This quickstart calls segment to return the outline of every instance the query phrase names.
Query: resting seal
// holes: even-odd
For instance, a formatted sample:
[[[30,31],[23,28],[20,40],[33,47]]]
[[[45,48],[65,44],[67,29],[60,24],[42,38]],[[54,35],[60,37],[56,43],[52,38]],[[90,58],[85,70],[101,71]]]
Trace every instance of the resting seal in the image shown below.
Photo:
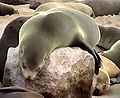
[[[55,2],[48,2],[50,3],[45,3],[40,5],[36,10],[35,13],[41,12],[51,9],[51,8],[62,7],[72,8],[82,12],[90,16],[94,17],[95,16],[93,11],[92,8],[87,5],[80,3],[75,3],[69,2],[65,3]]]
[[[112,61],[105,57],[101,55],[100,56],[102,60],[100,71],[97,77],[97,82],[96,87],[94,93],[94,95],[101,95],[105,93],[109,90],[110,86],[111,82],[110,84],[110,79],[113,78],[115,78],[118,74],[119,76],[120,70]],[[117,82],[116,80],[116,84],[119,80],[119,78]]]
[[[19,31],[24,22],[30,17],[19,17],[15,19],[10,22],[5,28],[2,36],[0,40],[0,54],[1,52],[0,57],[0,82],[2,82],[3,78],[4,71],[5,61],[6,63],[8,49],[11,47],[17,47],[19,42]]]
[[[5,88],[0,88],[0,98],[44,98],[42,95],[36,92],[30,90],[24,89],[26,88],[14,87],[3,87]]]
[[[120,40],[120,29],[116,27],[112,27],[110,26],[106,27],[102,26],[99,25],[100,33],[101,33],[101,37],[99,42],[98,45],[99,46],[105,49],[106,50],[110,49],[113,44],[117,41]]]
[[[11,15],[19,12],[16,10],[11,6],[0,2],[0,16],[4,16],[8,14]]]
[[[19,42],[19,60],[21,68],[25,77],[27,78],[34,79],[36,75],[42,68],[45,62],[45,60],[54,49],[60,47],[68,47],[66,46],[73,47],[79,47],[82,49],[87,51],[94,57],[95,61],[95,74],[98,74],[99,72],[100,62],[101,60],[98,54],[94,51],[92,47],[95,47],[98,42],[99,42],[100,38],[100,34],[99,29],[95,22],[92,18],[85,14],[81,12],[70,8],[62,7],[60,8],[54,8],[43,12],[32,17],[24,23],[20,30]]]
[[[0,2],[12,5],[15,5],[26,4],[30,3],[30,0],[0,0]]]
[[[112,61],[120,68],[120,40],[117,41],[117,42],[113,44],[113,45],[110,49],[110,50],[105,51],[102,53],[100,54],[106,57]]]
[[[120,11],[120,0],[81,0],[81,2],[90,6],[93,10],[95,14],[95,16],[100,16],[107,15],[112,14],[110,15],[114,14],[118,14]],[[79,3],[79,0],[78,1]]]

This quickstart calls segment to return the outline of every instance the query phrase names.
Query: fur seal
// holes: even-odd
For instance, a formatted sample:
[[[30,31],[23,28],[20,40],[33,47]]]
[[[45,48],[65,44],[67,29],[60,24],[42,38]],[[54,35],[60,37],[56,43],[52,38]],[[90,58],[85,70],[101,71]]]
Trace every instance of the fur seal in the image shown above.
[[[65,3],[55,2],[48,2],[50,3],[45,3],[40,5],[36,10],[35,13],[43,12],[44,11],[48,10],[52,8],[61,7],[66,7],[75,9],[84,13],[92,17],[94,17],[95,16],[93,11],[92,8],[87,5],[80,3],[75,3],[69,2]]]
[[[2,82],[3,78],[4,71],[5,61],[6,63],[8,49],[11,47],[17,47],[19,42],[19,31],[24,22],[29,18],[31,17],[19,17],[15,19],[10,22],[5,28],[2,36],[0,40],[0,82]]]
[[[95,47],[98,42],[99,42],[100,38],[100,32],[98,27],[93,19],[87,15],[79,11],[69,8],[63,7],[59,7],[61,8],[53,8],[33,16],[34,17],[32,17],[24,23],[20,30],[19,42],[19,62],[25,78],[34,79],[36,75],[42,68],[45,62],[45,60],[54,49],[62,47],[79,47],[82,49],[87,51],[94,57],[95,61],[95,74],[98,74],[101,60],[98,54],[94,51],[92,47]]]
[[[34,9],[36,9],[39,5],[50,2],[72,2],[74,0],[30,0],[30,4],[29,8]]]
[[[101,55],[100,56],[102,60],[100,71],[97,77],[97,82],[96,87],[94,93],[94,95],[101,95],[105,93],[109,90],[111,82],[110,81],[111,78],[115,78],[120,72],[120,70],[112,61],[105,57]],[[117,80],[116,83],[118,82]]]
[[[93,10],[95,14],[95,16],[101,16],[111,14],[111,15],[114,14],[118,14],[120,11],[120,0],[80,0],[82,1],[77,0],[74,2],[78,1],[76,2],[81,2],[90,6]]]
[[[19,12],[16,10],[11,6],[0,2],[0,16],[4,16],[8,14],[11,15]]]
[[[107,27],[101,26],[99,25],[100,32],[101,34],[101,38],[98,44],[98,46],[99,46],[105,49],[106,50],[110,49],[113,44],[117,41],[120,40],[120,29],[116,27],[109,26]]]
[[[118,41],[114,43],[112,47],[111,46],[110,50],[105,51],[102,53],[100,54],[106,57],[115,63],[118,67],[119,69],[120,67],[120,40],[118,40]]]
[[[44,98],[42,95],[36,92],[29,90],[28,90],[24,88],[17,87],[11,86],[13,87],[8,87],[0,88],[0,98]]]
[[[106,70],[105,69],[101,69],[100,67],[99,72],[99,73],[97,77],[97,83],[95,89],[93,93],[93,95],[98,95],[96,96],[101,95],[105,93],[109,90],[110,86],[110,79],[108,74]]]
[[[0,2],[12,5],[15,5],[26,4],[30,3],[30,0],[0,0]]]

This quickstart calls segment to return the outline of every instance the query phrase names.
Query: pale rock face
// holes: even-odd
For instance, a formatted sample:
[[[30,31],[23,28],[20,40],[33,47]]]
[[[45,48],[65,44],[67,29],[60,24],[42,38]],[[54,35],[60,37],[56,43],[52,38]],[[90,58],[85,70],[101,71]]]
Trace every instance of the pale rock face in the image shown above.
[[[34,80],[26,80],[23,75],[20,67],[18,61],[18,47],[16,48],[10,48],[8,52],[8,56],[7,58],[5,71],[4,78],[4,85],[7,86],[11,86],[11,85],[23,87],[36,91],[43,94],[45,96],[49,96],[44,98],[91,98],[93,90],[93,86],[95,86],[96,82],[96,78],[94,78],[94,60],[92,56],[88,53],[87,52],[82,50],[79,48],[69,48],[69,47],[57,49],[52,52],[49,57],[46,61],[44,68],[39,72]]]

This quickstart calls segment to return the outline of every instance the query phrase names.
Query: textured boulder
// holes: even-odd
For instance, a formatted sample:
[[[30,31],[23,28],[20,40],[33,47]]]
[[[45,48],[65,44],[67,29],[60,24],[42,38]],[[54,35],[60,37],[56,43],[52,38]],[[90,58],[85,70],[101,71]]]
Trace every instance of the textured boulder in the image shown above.
[[[27,80],[24,77],[20,68],[17,57],[18,47],[16,48],[10,48],[8,52],[8,54],[5,71],[4,78],[4,85],[7,86],[11,86],[11,85],[23,87],[36,91],[43,94],[45,98],[91,98],[93,90],[93,86],[94,87],[96,83],[96,79],[94,76],[94,70],[93,72],[94,66],[94,61],[92,56],[88,53],[78,48],[68,48],[70,47],[58,49],[52,52],[50,56],[46,61],[46,63],[42,71],[38,73],[36,77],[33,81]]]

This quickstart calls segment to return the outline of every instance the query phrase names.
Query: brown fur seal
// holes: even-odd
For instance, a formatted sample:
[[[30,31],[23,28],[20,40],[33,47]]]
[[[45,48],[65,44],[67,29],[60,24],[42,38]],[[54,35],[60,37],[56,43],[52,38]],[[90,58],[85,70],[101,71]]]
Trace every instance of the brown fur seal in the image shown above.
[[[39,5],[50,2],[70,2],[74,0],[30,0],[30,4],[29,8],[34,9],[36,9]]]
[[[16,10],[11,6],[0,2],[0,16],[4,16],[8,14],[11,15],[19,12]]]
[[[109,49],[111,50],[106,51],[101,54],[102,55],[106,57],[112,61],[120,68],[120,40],[117,41],[117,42],[113,44],[113,46]]]
[[[110,86],[111,82],[110,84],[110,79],[113,78],[114,78],[120,73],[120,69],[110,60],[107,58],[103,56],[100,56],[102,60],[102,64],[100,65],[102,65],[100,69],[100,71],[97,77],[97,83],[94,93],[94,95],[101,95],[105,93],[109,90]],[[118,82],[117,80],[116,82]]]
[[[18,87],[3,87],[5,88],[0,88],[0,98],[44,98],[42,95],[36,92],[22,88]]]
[[[30,3],[30,0],[0,0],[0,2],[12,5],[15,5],[26,4]]]
[[[100,37],[99,27],[98,29],[98,27],[93,19],[87,15],[81,12],[70,8],[62,7],[60,8],[54,8],[43,12],[32,17],[27,21],[24,24],[21,28],[20,30],[19,43],[20,41],[19,48],[19,60],[23,73],[26,78],[34,79],[36,75],[42,68],[45,62],[45,60],[53,50],[59,47],[68,47],[66,46],[73,47],[79,47],[82,49],[87,51],[94,57],[95,61],[95,74],[98,74],[99,72],[100,62],[101,60],[99,56],[92,48],[93,46],[94,48],[99,41]]]
[[[98,44],[98,46],[99,46],[105,49],[106,50],[110,49],[111,47],[116,41],[120,40],[120,29],[116,27],[110,27],[112,26],[104,27],[99,25],[100,32],[101,34],[101,38]]]
[[[2,82],[3,78],[4,71],[5,61],[6,63],[8,49],[11,47],[17,47],[19,42],[19,31],[24,22],[29,18],[31,17],[19,17],[15,19],[10,22],[5,28],[2,36],[0,40],[0,82]]]
[[[74,3],[70,2],[66,3],[54,2],[48,2],[50,3],[45,3],[40,5],[36,10],[35,13],[40,12],[41,12],[51,9],[51,8],[62,7],[72,8],[82,12],[90,16],[94,17],[95,16],[93,11],[92,8],[87,5],[80,3]]]
[[[95,16],[101,16],[111,14],[118,14],[120,11],[120,0],[81,0],[81,2],[90,6],[93,10],[95,14]],[[78,1],[79,3],[79,0],[75,0]]]

